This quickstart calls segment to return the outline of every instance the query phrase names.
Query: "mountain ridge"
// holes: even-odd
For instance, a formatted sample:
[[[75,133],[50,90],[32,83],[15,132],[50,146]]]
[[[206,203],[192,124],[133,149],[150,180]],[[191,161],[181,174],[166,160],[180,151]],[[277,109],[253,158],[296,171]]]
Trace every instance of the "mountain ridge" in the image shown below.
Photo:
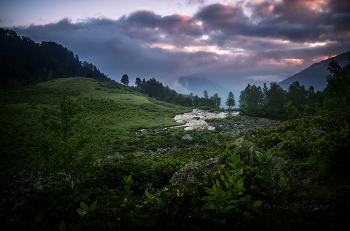
[[[298,81],[300,85],[304,85],[307,90],[310,86],[314,86],[315,91],[319,90],[322,91],[327,85],[326,76],[330,74],[329,70],[327,70],[329,63],[332,59],[337,60],[340,66],[343,67],[347,65],[350,55],[350,51],[349,51],[327,59],[313,64],[309,67],[278,83],[283,89],[287,90],[290,85],[294,82]]]

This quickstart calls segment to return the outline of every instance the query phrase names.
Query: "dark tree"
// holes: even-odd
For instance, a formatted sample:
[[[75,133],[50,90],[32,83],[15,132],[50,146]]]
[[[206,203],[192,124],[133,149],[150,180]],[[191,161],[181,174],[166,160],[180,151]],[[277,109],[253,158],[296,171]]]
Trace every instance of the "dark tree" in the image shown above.
[[[129,78],[127,74],[124,74],[121,79],[121,83],[125,85],[126,86],[127,86],[129,82]]]
[[[138,89],[142,89],[142,82],[140,78],[136,78],[136,80],[135,84]]]
[[[231,106],[232,107],[235,106],[234,94],[230,91],[228,95],[228,97],[225,103],[228,107],[229,105],[229,111]]]
[[[91,70],[90,70],[88,71],[87,72],[86,77],[89,78],[93,78],[93,76]]]
[[[208,93],[206,89],[203,93],[204,95],[204,99],[209,99]]]
[[[216,92],[212,97],[209,98],[214,102],[214,107],[216,108],[220,108],[221,103],[221,99]]]
[[[340,95],[344,97],[348,105],[350,105],[350,56],[349,58],[349,62],[344,69],[340,67],[339,63],[336,60],[332,59],[332,60],[329,64],[328,70],[329,70],[331,74],[326,77],[327,81],[327,85],[328,91],[336,95]]]

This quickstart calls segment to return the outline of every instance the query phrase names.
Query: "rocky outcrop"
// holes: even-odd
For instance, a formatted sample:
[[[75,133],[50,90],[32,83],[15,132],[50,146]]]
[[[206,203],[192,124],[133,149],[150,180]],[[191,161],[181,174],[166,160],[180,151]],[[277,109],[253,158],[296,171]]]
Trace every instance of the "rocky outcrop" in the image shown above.
[[[214,167],[215,165],[219,165],[220,163],[220,159],[218,158],[211,158],[209,159],[204,161],[200,161],[192,162],[186,165],[182,168],[173,174],[172,179],[168,182],[173,186],[178,186],[182,184],[190,181],[195,180],[196,176],[195,177],[196,172],[200,169],[203,169],[203,171],[199,177],[203,177],[207,176],[210,172],[210,169]]]
[[[221,121],[208,121],[209,125],[215,128],[215,130],[219,129],[223,130],[222,134],[224,135],[227,134],[231,136],[229,137],[234,137],[238,135],[240,132],[245,131],[251,129],[261,129],[269,125],[277,125],[281,124],[281,122],[264,118],[255,119],[250,117],[243,116],[238,118],[236,119],[238,120],[231,120],[229,119]]]

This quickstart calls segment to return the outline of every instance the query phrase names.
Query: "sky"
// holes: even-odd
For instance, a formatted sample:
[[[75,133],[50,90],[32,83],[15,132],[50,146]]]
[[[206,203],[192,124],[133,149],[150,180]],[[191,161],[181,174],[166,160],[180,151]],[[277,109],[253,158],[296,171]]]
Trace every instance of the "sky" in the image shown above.
[[[345,52],[350,51],[350,0],[247,0],[243,1],[185,0],[129,0],[125,1],[115,0],[10,0],[0,0],[0,27],[14,30],[21,36],[27,36],[37,42],[46,41],[53,41],[63,45],[79,56],[80,60],[91,62],[102,72],[119,82],[123,74],[128,74],[132,86],[137,78],[146,79],[154,78],[182,93],[189,93],[188,89],[177,82],[179,77],[204,77],[234,92],[236,101],[248,83],[258,85],[265,83],[278,82],[308,67],[314,63]]]

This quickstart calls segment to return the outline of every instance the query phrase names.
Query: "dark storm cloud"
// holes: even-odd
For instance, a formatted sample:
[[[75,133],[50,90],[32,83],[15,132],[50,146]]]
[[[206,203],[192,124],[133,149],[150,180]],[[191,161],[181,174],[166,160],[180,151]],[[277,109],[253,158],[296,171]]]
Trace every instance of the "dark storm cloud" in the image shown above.
[[[213,4],[202,7],[192,16],[176,14],[164,16],[145,10],[135,11],[116,20],[105,18],[86,18],[74,23],[69,19],[65,18],[56,23],[12,28],[20,35],[27,36],[38,42],[45,41],[54,41],[61,44],[80,56],[81,60],[85,60],[94,64],[102,71],[118,81],[123,74],[127,73],[130,77],[131,84],[136,77],[149,79],[153,77],[167,84],[177,77],[182,76],[198,75],[214,79],[222,83],[241,87],[247,83],[247,79],[261,79],[260,76],[272,76],[271,79],[281,76],[291,75],[306,68],[317,60],[327,56],[336,55],[350,50],[350,1],[333,0],[325,3],[321,0],[285,0],[277,2],[273,1],[243,2],[236,4]],[[202,1],[187,1],[187,4],[197,3]],[[189,52],[187,51],[196,47],[203,48]],[[307,44],[322,43],[326,44],[312,46]],[[221,54],[221,51],[230,53]]]
[[[191,17],[177,14],[162,17],[150,11],[137,11],[132,13],[128,16],[124,16],[120,19],[118,21],[122,27],[131,37],[144,40],[146,42],[157,42],[159,36],[163,34],[167,41],[165,42],[170,42],[176,46],[183,46],[197,37],[202,35],[202,33],[199,26],[195,23]]]
[[[332,41],[344,40],[349,38],[350,24],[350,1],[331,0],[328,4],[324,4],[320,1],[290,0],[284,0],[280,2],[269,1],[255,2],[249,2],[245,5],[241,4],[230,4],[226,5],[220,4],[214,4],[201,8],[193,18],[200,20],[203,24],[203,28],[206,33],[214,33],[220,31],[217,37],[218,45],[224,45],[223,41],[233,39],[230,37],[235,35],[260,37],[274,39],[284,39],[296,42],[321,42],[329,40]],[[252,12],[251,20],[244,12],[243,7],[249,8]]]

